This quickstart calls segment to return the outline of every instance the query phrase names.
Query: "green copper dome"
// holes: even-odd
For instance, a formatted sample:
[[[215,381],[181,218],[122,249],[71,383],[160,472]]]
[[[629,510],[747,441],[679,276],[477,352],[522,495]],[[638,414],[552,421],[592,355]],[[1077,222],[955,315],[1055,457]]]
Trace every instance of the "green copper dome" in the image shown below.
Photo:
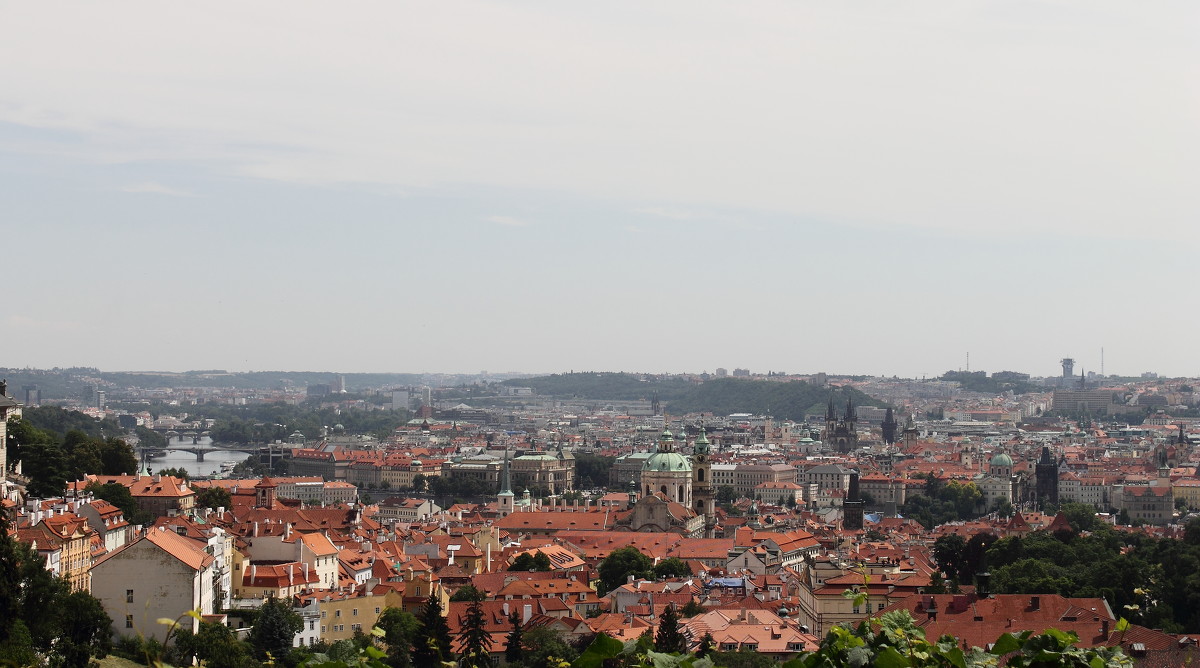
[[[676,452],[656,452],[648,458],[643,466],[642,471],[683,471],[690,472],[692,469],[691,464],[688,458]]]
[[[990,467],[1013,467],[1013,461],[1009,455],[1001,451],[994,455],[990,463]]]

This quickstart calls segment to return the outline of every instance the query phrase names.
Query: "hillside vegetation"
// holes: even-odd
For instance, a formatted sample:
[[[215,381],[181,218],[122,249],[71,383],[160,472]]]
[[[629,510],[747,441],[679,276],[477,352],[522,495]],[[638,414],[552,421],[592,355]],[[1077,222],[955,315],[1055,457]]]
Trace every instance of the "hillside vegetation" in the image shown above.
[[[649,400],[656,394],[667,410],[673,413],[706,412],[722,415],[738,412],[767,413],[779,418],[802,420],[806,414],[822,414],[831,395],[831,389],[800,381],[779,382],[759,380],[724,378],[695,383],[682,378],[661,379],[625,373],[581,372],[504,381],[509,385],[533,388],[538,395],[565,398],[592,399]],[[856,405],[883,406],[884,404],[855,389],[839,388],[832,393],[839,415],[844,408],[847,397],[852,397]]]

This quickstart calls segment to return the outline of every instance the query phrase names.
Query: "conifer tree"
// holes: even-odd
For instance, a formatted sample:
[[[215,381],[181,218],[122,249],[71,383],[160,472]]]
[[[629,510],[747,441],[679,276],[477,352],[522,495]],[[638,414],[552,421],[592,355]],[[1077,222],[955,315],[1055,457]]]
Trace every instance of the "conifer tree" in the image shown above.
[[[512,628],[507,637],[507,645],[505,651],[505,659],[507,663],[513,664],[521,661],[523,654],[522,644],[523,640],[523,628],[520,617],[515,611],[508,617]]]
[[[459,634],[459,638],[461,651],[460,664],[463,668],[483,668],[491,666],[490,653],[492,639],[486,628],[486,621],[481,601],[475,600],[470,603],[464,617],[460,617],[461,630]]]
[[[441,604],[435,592],[431,592],[427,601],[420,611],[419,617],[421,625],[413,644],[412,660],[415,666],[435,666],[444,661],[449,661],[451,654],[451,637],[448,624],[443,614]]]
[[[659,621],[659,625],[654,642],[656,651],[667,653],[685,653],[687,649],[687,642],[679,627],[678,618],[673,606],[667,605]]]

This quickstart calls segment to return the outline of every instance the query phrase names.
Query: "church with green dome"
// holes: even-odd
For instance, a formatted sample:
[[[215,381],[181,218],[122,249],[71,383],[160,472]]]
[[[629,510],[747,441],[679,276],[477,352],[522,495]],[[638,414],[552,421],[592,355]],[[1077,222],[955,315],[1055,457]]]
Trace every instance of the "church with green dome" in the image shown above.
[[[630,514],[620,522],[629,530],[640,532],[674,532],[690,537],[711,537],[715,524],[713,496],[709,478],[708,441],[703,431],[694,443],[693,454],[690,458],[677,450],[677,446],[686,446],[686,435],[681,432],[679,440],[667,428],[660,437],[655,450],[643,463],[639,484],[630,488]]]

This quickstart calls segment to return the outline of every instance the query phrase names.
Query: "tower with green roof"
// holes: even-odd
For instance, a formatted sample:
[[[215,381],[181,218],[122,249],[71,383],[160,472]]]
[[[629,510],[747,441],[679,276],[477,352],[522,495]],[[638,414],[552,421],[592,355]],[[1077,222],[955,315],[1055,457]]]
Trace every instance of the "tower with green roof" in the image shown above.
[[[700,432],[694,443],[692,458],[692,492],[695,513],[705,517],[705,538],[714,538],[716,521],[715,510],[715,492],[712,485],[711,474],[710,444],[705,430],[702,426]]]
[[[514,507],[515,495],[511,489],[511,476],[509,466],[508,451],[506,447],[502,465],[500,486],[500,490],[497,495],[497,504],[500,517],[505,517],[514,511]]]

